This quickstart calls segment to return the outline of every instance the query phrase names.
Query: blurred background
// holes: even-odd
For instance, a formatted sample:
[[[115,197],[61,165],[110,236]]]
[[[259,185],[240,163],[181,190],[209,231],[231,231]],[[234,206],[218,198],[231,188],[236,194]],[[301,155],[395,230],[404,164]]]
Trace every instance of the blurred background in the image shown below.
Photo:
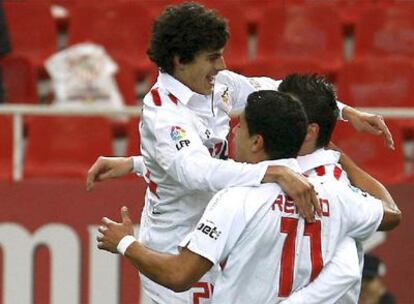
[[[99,185],[90,194],[85,191],[85,177],[88,169],[98,156],[139,155],[138,126],[141,100],[156,78],[157,70],[147,57],[146,53],[152,22],[167,5],[183,1],[152,0],[2,0],[0,12],[0,295],[0,303],[145,303],[135,271],[117,257],[97,251],[95,243],[95,232],[102,216],[118,219],[120,206],[127,204],[138,224],[146,186],[143,180],[135,176]],[[414,0],[200,0],[205,6],[215,9],[228,20],[231,36],[225,50],[225,59],[229,69],[250,76],[266,76],[279,79],[292,72],[325,74],[336,86],[338,99],[349,105],[383,115],[394,136],[396,151],[387,150],[382,139],[356,133],[347,123],[339,122],[335,135],[335,143],[346,151],[359,165],[388,186],[403,213],[403,224],[389,234],[379,234],[364,246],[368,252],[380,259],[387,268],[381,279],[396,303],[414,303],[414,238],[409,231],[414,224],[414,183],[413,170],[414,146],[414,98],[411,91],[414,87]]]

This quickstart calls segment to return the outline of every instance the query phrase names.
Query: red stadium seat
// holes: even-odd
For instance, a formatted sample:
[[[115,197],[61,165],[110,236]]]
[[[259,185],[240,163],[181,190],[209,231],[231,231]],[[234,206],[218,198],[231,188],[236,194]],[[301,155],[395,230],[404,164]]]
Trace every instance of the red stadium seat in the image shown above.
[[[392,6],[386,8],[376,7],[365,11],[356,27],[355,36],[355,58],[360,59],[374,57],[404,56],[411,59],[414,58],[414,3],[404,5]]]
[[[282,63],[275,59],[267,59],[250,62],[243,70],[243,74],[247,76],[265,76],[270,77],[274,79],[282,79],[286,76],[293,73],[315,73],[324,75],[329,74],[321,66],[313,61],[306,61],[294,60],[291,62],[283,61]]]
[[[69,44],[88,42],[92,42],[104,46],[111,57],[117,62],[122,61],[133,67],[142,79],[148,72],[151,67],[151,64],[146,54],[151,28],[151,16],[147,9],[137,1],[120,1],[101,3],[87,2],[74,6],[71,12],[71,24],[69,28]]]
[[[363,107],[410,107],[414,106],[414,99],[412,95],[412,89],[414,86],[414,68],[410,61],[403,59],[370,59],[372,60],[358,61],[347,63],[339,73],[337,86],[339,99],[351,105]]]
[[[0,180],[11,180],[12,176],[12,168],[13,146],[12,122],[12,116],[6,116],[0,115],[0,174]]]
[[[339,19],[338,11],[331,5],[321,5],[303,5],[273,6],[268,8],[264,14],[263,20],[259,23],[257,53],[259,59],[268,58],[273,58],[281,62],[285,61],[290,62],[294,60],[313,61],[321,66],[325,69],[333,72],[337,71],[343,63],[343,46],[341,26]]]
[[[127,64],[121,61],[117,63],[119,67],[116,75],[116,79],[119,90],[123,98],[124,104],[127,105],[135,106],[139,104],[138,97],[136,91],[136,81],[134,71],[132,67]]]
[[[139,155],[141,154],[140,145],[140,140],[139,125],[140,119],[135,117],[131,118],[128,124],[127,134],[128,142],[127,151],[126,155],[128,156]]]
[[[378,137],[364,133],[358,133],[350,126],[341,124],[336,127],[333,138],[333,142],[352,158],[357,164],[371,175],[381,181],[387,184],[403,183],[408,181],[409,177],[405,172],[405,160],[403,150],[403,145],[402,136],[398,126],[393,121],[387,121],[388,126],[393,135],[396,150],[392,151],[385,146],[384,140],[380,135]]]
[[[37,84],[35,69],[28,59],[21,57],[13,57],[8,56],[3,60],[1,62],[5,92],[5,101],[8,103],[27,103],[34,104],[38,103]]]
[[[50,11],[50,4],[46,1],[33,1],[5,1],[4,6],[5,14],[12,45],[12,54],[28,58],[33,65],[38,69],[43,70],[44,60],[57,51],[57,35],[54,21]]]
[[[204,4],[208,8],[216,10],[220,15],[227,19],[230,33],[230,38],[225,47],[224,56],[227,67],[232,70],[239,71],[246,65],[249,59],[248,42],[248,21],[242,8],[239,3],[230,1],[210,0],[201,0],[200,2]]]
[[[112,131],[110,121],[104,118],[90,117],[31,117],[27,120],[28,130],[28,136],[24,172],[24,177],[73,177],[84,178],[89,168],[99,155],[112,156]]]
[[[304,5],[311,4],[326,4],[328,1],[330,5],[335,6],[339,13],[340,18],[344,28],[352,30],[355,25],[359,20],[363,12],[374,5],[375,0],[329,0],[330,1],[322,0],[287,0],[287,5],[296,4],[300,4]]]

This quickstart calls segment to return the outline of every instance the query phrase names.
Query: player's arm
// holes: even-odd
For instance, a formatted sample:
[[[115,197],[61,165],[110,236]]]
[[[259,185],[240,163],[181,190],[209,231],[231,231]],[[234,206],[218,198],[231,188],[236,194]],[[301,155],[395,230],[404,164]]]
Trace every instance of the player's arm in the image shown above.
[[[155,137],[154,152],[154,157],[159,165],[164,169],[169,176],[178,182],[184,187],[191,190],[211,191],[216,192],[227,187],[240,186],[257,186],[264,182],[276,182],[280,184],[283,190],[295,200],[300,213],[308,220],[314,220],[314,209],[321,210],[312,185],[302,176],[285,166],[268,166],[264,164],[250,164],[221,159],[213,158],[207,148],[203,145],[198,128],[191,122],[191,118],[185,116],[181,113],[161,112],[159,109],[157,114],[151,122],[155,125],[148,127],[148,131],[152,132],[151,136]],[[171,130],[179,130],[179,136],[173,136]],[[151,114],[147,109],[147,115]]]
[[[359,280],[361,275],[359,265],[359,260],[355,241],[351,237],[347,237],[339,244],[331,261],[326,264],[317,278],[305,287],[293,293],[285,300],[281,303],[288,304],[299,304],[303,303],[312,304],[317,304],[321,303],[328,304],[335,303],[345,295]]]
[[[349,177],[352,184],[357,187],[373,196],[378,199],[382,201],[384,212],[383,218],[379,227],[378,226],[378,230],[383,231],[391,230],[400,224],[402,218],[402,214],[397,205],[393,199],[391,195],[384,185],[370,175],[359,167],[353,162],[351,158],[342,152],[340,161],[344,169],[347,173]]]
[[[349,106],[344,105],[342,111],[342,115],[345,120],[349,120],[355,129],[360,132],[364,132],[372,134],[378,136],[383,136],[388,147],[388,148],[393,149],[395,148],[392,136],[382,116],[365,112],[363,112]]]
[[[176,292],[181,292],[190,289],[194,283],[198,281],[213,265],[211,261],[185,248],[177,255],[168,254],[157,252],[147,248],[138,242],[135,242],[126,250],[125,255],[132,265],[138,269],[144,275],[155,282]]]
[[[197,282],[213,265],[217,264],[227,256],[245,227],[246,223],[244,219],[243,208],[240,202],[244,196],[239,192],[236,197],[227,194],[225,190],[215,195],[206,209],[195,230],[186,237],[180,245],[181,249],[179,255],[174,255],[157,252],[145,247],[133,238],[133,225],[126,207],[121,208],[122,223],[118,223],[104,217],[98,231],[102,234],[97,237],[98,248],[114,253],[120,253],[126,256],[132,265],[150,279],[177,292],[189,289],[193,283]]]
[[[106,217],[102,219],[102,224],[98,229],[101,234],[97,238],[98,244],[98,248],[104,250],[114,253],[122,253],[136,269],[152,280],[176,292],[184,291],[190,288],[192,284],[196,282],[210,269],[213,264],[207,259],[185,248],[177,255],[163,253],[157,252],[146,247],[139,243],[133,236],[133,225],[128,213],[127,207],[122,207],[121,212],[122,223],[118,223],[111,220]]]
[[[348,120],[357,131],[364,132],[379,136],[383,136],[389,148],[394,149],[394,144],[391,133],[386,125],[382,116],[360,111],[341,102],[337,101],[341,119]],[[245,106],[247,96],[253,91],[267,89],[272,89],[277,90],[281,81],[272,79],[267,77],[248,77],[229,71],[220,72],[218,76],[224,83],[228,83],[235,88],[234,93],[235,105],[234,110],[242,110]]]

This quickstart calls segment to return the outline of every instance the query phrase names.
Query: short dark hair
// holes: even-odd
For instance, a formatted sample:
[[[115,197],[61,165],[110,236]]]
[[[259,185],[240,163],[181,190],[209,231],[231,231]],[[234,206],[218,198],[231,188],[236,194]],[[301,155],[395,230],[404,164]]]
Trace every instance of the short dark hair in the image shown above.
[[[152,30],[152,35],[147,53],[152,61],[159,67],[162,72],[172,74],[174,68],[173,59],[177,55],[182,63],[190,63],[200,51],[213,51],[218,50],[224,47],[229,37],[227,22],[214,11],[194,2],[188,2],[186,3],[167,7],[154,23]]]
[[[290,74],[284,78],[279,86],[278,91],[290,94],[299,99],[304,107],[309,123],[314,123],[318,124],[320,129],[316,145],[317,148],[321,148],[327,146],[330,140],[335,127],[339,112],[337,104],[335,90],[332,84],[327,81],[324,77],[316,74]]]
[[[245,112],[245,117],[248,129],[249,135],[259,135],[263,136],[265,151],[271,159],[292,158],[296,158],[306,135],[308,122],[303,107],[299,101],[293,99],[290,95],[271,90],[262,90],[251,93],[248,97]]]

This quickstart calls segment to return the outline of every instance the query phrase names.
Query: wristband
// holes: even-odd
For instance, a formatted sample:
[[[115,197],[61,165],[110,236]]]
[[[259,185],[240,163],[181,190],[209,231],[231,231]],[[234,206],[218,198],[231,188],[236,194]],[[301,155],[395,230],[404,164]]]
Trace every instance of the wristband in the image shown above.
[[[117,246],[117,250],[120,254],[125,255],[125,253],[127,249],[132,243],[136,241],[136,240],[133,236],[129,235],[125,235],[120,241]]]

